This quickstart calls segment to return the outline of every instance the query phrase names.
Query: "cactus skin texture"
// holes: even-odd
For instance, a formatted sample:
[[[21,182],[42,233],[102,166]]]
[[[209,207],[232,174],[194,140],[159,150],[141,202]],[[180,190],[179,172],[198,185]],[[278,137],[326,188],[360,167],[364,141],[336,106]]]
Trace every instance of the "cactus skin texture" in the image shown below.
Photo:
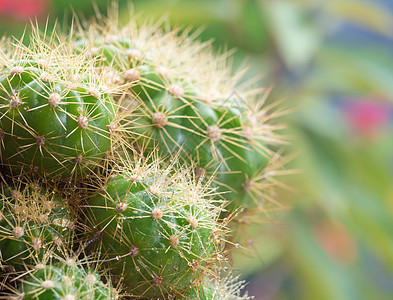
[[[158,147],[163,158],[180,152],[182,161],[189,166],[193,166],[196,177],[212,179],[212,186],[225,193],[225,198],[231,201],[227,207],[230,212],[242,207],[265,209],[266,202],[270,200],[269,193],[272,182],[268,182],[272,164],[280,167],[280,157],[275,151],[280,143],[279,136],[274,132],[281,127],[269,123],[279,114],[271,114],[272,106],[262,107],[268,93],[265,89],[256,95],[237,86],[235,78],[229,75],[231,70],[226,64],[226,58],[213,55],[209,47],[183,35],[173,32],[167,32],[151,25],[138,27],[132,20],[127,26],[117,26],[114,20],[108,19],[108,27],[92,23],[88,30],[81,29],[76,47],[90,49],[91,56],[103,58],[113,73],[113,81],[121,85],[127,84],[131,85],[129,100],[137,108],[134,115],[130,115],[133,126],[130,140],[134,143],[135,147],[147,153]]]
[[[34,184],[22,186],[15,186],[3,188],[1,193],[0,216],[0,261],[2,266],[7,265],[19,270],[23,269],[23,265],[33,265],[36,259],[41,259],[46,251],[52,248],[54,252],[59,247],[63,247],[68,243],[70,235],[75,227],[75,220],[70,216],[71,208],[58,196],[55,193],[42,190]]]
[[[193,185],[185,180],[186,173],[170,175],[168,169],[159,175],[156,168],[150,165],[138,174],[135,169],[121,172],[115,177],[108,180],[99,193],[89,199],[86,212],[89,227],[94,229],[95,237],[100,237],[101,242],[99,246],[108,257],[106,266],[113,275],[121,276],[125,287],[129,295],[138,298],[164,298],[171,295],[184,295],[187,289],[199,279],[209,266],[215,263],[222,247],[222,242],[220,238],[220,226],[216,220],[219,213],[214,205],[203,199]]]
[[[73,56],[66,53],[66,49],[60,49],[50,44],[46,46],[53,51],[45,51],[41,49],[35,49],[32,44],[28,48],[21,45],[16,46],[12,49],[14,53],[11,58],[1,55],[0,62],[3,67],[0,71],[0,118],[1,162],[15,170],[21,169],[44,173],[49,176],[78,177],[88,174],[110,149],[111,145],[111,134],[115,127],[115,106],[110,95],[103,93],[99,77],[95,76],[91,61],[87,61],[83,55]],[[34,39],[35,44],[46,42]]]
[[[232,200],[227,209],[233,210],[241,206],[253,206],[252,198],[248,196],[246,191],[248,179],[253,177],[260,169],[264,169],[268,162],[267,157],[251,147],[248,141],[243,135],[241,113],[238,108],[218,107],[212,107],[204,103],[193,100],[193,96],[189,95],[179,96],[175,94],[174,86],[165,88],[153,95],[140,93],[139,97],[144,101],[144,108],[139,112],[145,116],[137,120],[136,131],[140,133],[142,137],[148,137],[148,141],[155,140],[155,145],[161,149],[163,155],[173,155],[179,150],[183,159],[189,166],[196,161],[195,173],[197,177],[208,176],[216,173],[217,179],[212,185],[220,192],[232,192],[225,195],[226,200]],[[138,142],[144,149],[147,141],[140,137]],[[152,145],[148,145],[148,149],[153,149]]]
[[[111,287],[104,284],[97,273],[91,272],[77,265],[68,264],[64,262],[59,262],[49,265],[41,265],[26,278],[19,289],[19,295],[13,299],[28,300],[108,300],[117,299],[116,293]]]

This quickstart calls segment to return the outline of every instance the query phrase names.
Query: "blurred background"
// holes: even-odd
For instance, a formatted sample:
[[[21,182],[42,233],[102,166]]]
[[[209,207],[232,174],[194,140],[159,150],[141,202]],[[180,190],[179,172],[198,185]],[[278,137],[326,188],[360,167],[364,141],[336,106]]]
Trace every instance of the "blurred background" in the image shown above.
[[[235,267],[249,283],[247,290],[259,300],[334,300],[393,299],[393,59],[393,0],[149,0],[133,0],[135,11],[150,17],[167,16],[171,23],[181,26],[206,27],[199,39],[212,40],[217,50],[227,47],[235,50],[234,59],[236,65],[246,59],[251,66],[247,74],[248,78],[262,74],[261,85],[275,85],[270,100],[286,99],[285,105],[295,111],[280,120],[288,126],[285,134],[290,136],[291,145],[287,153],[298,152],[298,156],[289,163],[289,168],[301,170],[298,174],[280,179],[286,184],[297,189],[283,189],[280,195],[281,201],[292,208],[288,211],[276,212],[264,226],[256,226],[253,233],[253,255],[241,253],[235,257]],[[63,22],[71,17],[71,5],[75,11],[88,17],[94,13],[89,0],[0,0],[0,33],[20,36],[31,18],[37,17],[43,24],[51,14],[50,24],[57,17]],[[96,0],[97,6],[106,8],[106,1]],[[126,7],[126,1],[120,0],[120,4]]]

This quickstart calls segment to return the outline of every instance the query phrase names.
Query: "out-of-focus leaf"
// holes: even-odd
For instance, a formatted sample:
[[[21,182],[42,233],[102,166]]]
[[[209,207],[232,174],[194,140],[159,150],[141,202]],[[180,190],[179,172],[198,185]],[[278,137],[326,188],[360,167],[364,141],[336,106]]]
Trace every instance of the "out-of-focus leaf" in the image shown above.
[[[283,231],[287,230],[286,225],[274,224],[259,224],[248,229],[248,235],[252,237],[253,243],[249,250],[240,249],[239,251],[234,250],[233,253],[234,258],[233,267],[241,272],[242,276],[246,276],[258,272],[258,270],[265,269],[275,261],[278,257],[282,255],[283,249],[282,245]]]
[[[393,18],[391,14],[379,4],[374,4],[376,2],[356,0],[330,0],[325,2],[325,11],[338,17],[344,21],[352,22],[369,30],[371,30],[389,37],[393,37]]]
[[[352,186],[352,193],[347,197],[351,200],[348,207],[347,214],[345,218],[348,223],[349,227],[353,233],[378,255],[381,260],[388,264],[389,268],[393,271],[393,220],[389,211],[386,210],[380,201],[375,201],[379,198],[369,194],[360,186]]]
[[[163,14],[168,16],[172,23],[179,25],[189,25],[195,28],[203,26],[207,28],[200,34],[200,39],[205,40],[214,39],[217,46],[221,46],[224,44],[251,52],[259,54],[267,48],[267,36],[266,27],[258,6],[258,0],[245,0],[247,1],[235,0],[230,1],[222,0],[209,1],[205,0],[196,1],[190,0],[166,0],[158,1],[146,0],[142,1],[134,0],[133,2],[136,10],[149,18],[153,17],[160,18]]]
[[[369,156],[363,156],[346,145],[344,140],[340,143],[333,139],[318,134],[310,128],[302,129],[307,135],[309,143],[308,158],[313,168],[309,169],[308,175],[314,174],[312,183],[308,187],[312,197],[319,200],[326,211],[334,217],[339,218],[348,225],[351,231],[371,249],[393,270],[393,221],[391,210],[385,206],[386,200],[382,197],[387,196],[377,192],[373,193],[370,189],[370,183],[362,180],[364,175],[357,174],[360,170],[368,172],[368,181],[377,180],[379,175],[389,176],[386,170],[376,168],[375,175],[372,170],[362,165],[364,159],[373,159]],[[385,188],[385,194],[390,190]]]
[[[391,99],[393,94],[393,87],[392,83],[393,79],[393,62],[391,59],[391,54],[384,51],[380,51],[376,49],[364,47],[361,49],[358,47],[344,47],[330,46],[320,51],[314,63],[314,68],[304,80],[305,89],[313,90],[317,95],[337,93],[344,94],[350,94],[354,97],[355,96],[376,95],[387,99]]]
[[[333,262],[319,246],[316,242],[312,233],[309,227],[305,222],[302,215],[293,216],[289,221],[292,225],[292,229],[290,234],[289,257],[296,268],[296,272],[295,276],[301,276],[302,280],[301,284],[303,297],[299,299],[310,300],[359,300],[363,299],[353,282],[349,272],[344,268]]]
[[[364,275],[361,277],[365,280],[362,281],[363,290],[369,295],[367,299],[373,299],[376,295],[380,296],[377,298],[382,300],[386,299],[391,300],[391,296],[393,293],[393,274],[388,266],[385,265],[383,261],[379,260],[370,249],[361,242],[359,242],[358,252],[362,263],[357,265],[354,270],[356,273]]]
[[[265,21],[262,14],[260,13],[258,0],[249,0],[244,2],[243,12],[242,17],[243,21],[232,25],[233,29],[237,27],[242,30],[237,30],[241,40],[241,44],[247,45],[247,48],[254,51],[258,51],[259,53],[269,46],[267,41],[268,35]],[[236,30],[231,30],[234,32]]]
[[[392,132],[384,139],[378,142],[368,142],[363,146],[357,145],[357,149],[351,149],[347,151],[346,157],[348,157],[348,166],[351,170],[353,175],[352,177],[358,182],[362,183],[362,186],[367,188],[373,192],[374,196],[374,201],[385,210],[388,214],[393,215],[391,199],[393,192],[392,180],[393,176],[393,145],[391,141]]]
[[[162,17],[162,15],[168,15],[173,19],[180,24],[189,24],[195,23],[200,24],[214,20],[219,20],[224,21],[231,18],[237,17],[240,8],[238,5],[237,1],[222,1],[224,0],[210,1],[202,0],[197,2],[188,0],[178,1],[180,0],[164,0],[160,1],[144,0],[134,0],[133,2],[135,9],[138,13],[142,13],[142,15],[151,16]],[[225,6],[226,9],[221,9]]]
[[[57,1],[51,1],[51,6],[52,12],[56,14],[60,17],[64,16],[65,11],[71,12],[71,9],[80,14],[84,13],[88,13],[88,15],[94,15],[95,12],[93,8],[95,6],[103,10],[108,6],[107,2],[105,1],[83,0],[85,1],[75,0],[68,0],[66,1],[62,0]],[[117,0],[120,5],[124,5],[126,1],[124,0]]]
[[[268,27],[271,33],[271,37],[275,43],[279,53],[284,61],[286,66],[292,71],[296,72],[298,68],[303,69],[310,62],[319,46],[320,36],[315,26],[311,12],[306,10],[304,6],[294,1],[283,0],[267,1],[261,0],[261,10],[268,20]]]

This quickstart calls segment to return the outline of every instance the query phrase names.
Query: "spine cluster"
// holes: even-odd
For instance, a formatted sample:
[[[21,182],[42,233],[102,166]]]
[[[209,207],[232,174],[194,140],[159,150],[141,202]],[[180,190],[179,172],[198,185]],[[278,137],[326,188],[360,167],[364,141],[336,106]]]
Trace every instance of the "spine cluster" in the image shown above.
[[[237,223],[246,224],[248,219],[279,205],[272,188],[286,161],[279,154],[281,142],[276,131],[282,128],[271,121],[282,113],[274,105],[264,105],[268,91],[239,86],[239,76],[232,74],[227,54],[215,55],[208,44],[199,43],[186,32],[165,29],[160,23],[140,23],[133,18],[127,25],[117,23],[117,12],[110,11],[107,18],[100,17],[88,23],[77,21],[72,33],[42,33],[34,26],[28,45],[3,39],[0,44],[0,163],[2,172],[0,198],[0,270],[2,286],[0,296],[9,299],[57,299],[61,300],[92,299],[252,299],[241,292],[244,283],[222,273],[229,268],[231,248],[242,246],[237,239]]]
[[[42,188],[37,183],[34,182],[25,184],[24,183],[4,184],[1,190],[0,235],[0,239],[1,269],[7,273],[7,270],[18,271],[23,270],[25,265],[32,266],[37,261],[42,260],[45,252],[49,249],[55,253],[69,242],[73,231],[76,229],[77,219],[73,216],[71,207],[59,196],[54,193]]]
[[[116,127],[116,107],[112,99],[103,88],[101,78],[95,74],[90,61],[86,60],[84,56],[70,54],[61,49],[36,49],[38,54],[21,44],[11,46],[13,54],[10,58],[4,55],[0,58],[3,67],[0,72],[0,114],[1,162],[15,171],[22,170],[44,174],[50,177],[79,177],[88,174],[111,148],[111,139]]]

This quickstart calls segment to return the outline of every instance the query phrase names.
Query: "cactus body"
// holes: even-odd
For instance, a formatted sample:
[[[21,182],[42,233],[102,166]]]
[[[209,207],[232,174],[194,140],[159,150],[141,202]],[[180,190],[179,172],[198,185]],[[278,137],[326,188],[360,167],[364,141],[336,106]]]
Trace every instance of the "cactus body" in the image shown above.
[[[22,264],[31,265],[38,259],[42,259],[44,252],[51,248],[56,252],[56,248],[64,246],[69,242],[69,238],[75,226],[75,222],[71,215],[71,209],[60,197],[53,193],[38,189],[36,186],[27,185],[20,187],[8,187],[3,190],[1,194],[0,231],[0,260],[2,265],[8,265],[20,270],[22,268]]]
[[[270,124],[270,120],[281,114],[271,112],[275,105],[263,107],[268,91],[239,88],[239,76],[232,76],[227,54],[216,56],[208,45],[188,37],[189,31],[169,31],[161,24],[136,25],[134,19],[125,26],[119,26],[118,19],[109,13],[109,18],[99,16],[85,28],[86,22],[75,21],[80,30],[59,38],[54,30],[50,37],[34,28],[28,48],[21,42],[11,44],[0,42],[0,166],[5,186],[1,192],[0,217],[0,276],[3,284],[17,299],[102,300],[117,299],[117,292],[102,282],[96,273],[112,275],[103,282],[112,282],[121,288],[127,298],[150,299],[249,300],[248,294],[242,295],[243,283],[229,277],[218,280],[222,262],[228,262],[228,251],[241,245],[236,242],[236,220],[242,227],[249,223],[248,215],[255,220],[255,212],[268,210],[266,200],[276,204],[270,186],[278,183],[270,176],[285,163],[279,153],[280,138],[274,131],[281,128]],[[35,184],[6,185],[18,177],[25,179],[25,175],[47,185],[68,199],[64,202],[57,194],[41,189]],[[234,232],[228,239],[226,227],[229,223]],[[249,212],[237,217],[242,207],[250,208]],[[88,268],[93,265],[97,267],[92,273]]]
[[[104,185],[104,191],[94,196],[88,200],[87,214],[89,222],[89,226],[95,230],[95,237],[100,237],[102,250],[108,257],[107,267],[111,273],[122,277],[127,290],[132,296],[144,298],[165,297],[172,294],[183,295],[190,285],[199,279],[201,275],[208,265],[215,262],[217,254],[221,248],[219,237],[220,227],[216,221],[218,214],[216,208],[200,197],[194,187],[186,183],[183,177],[166,177],[162,174],[158,177],[155,168],[137,174],[133,172],[122,172]]]
[[[240,207],[251,207],[262,206],[265,199],[263,195],[269,185],[266,181],[268,167],[274,152],[270,144],[279,142],[273,131],[277,128],[268,124],[268,110],[262,109],[260,103],[255,106],[251,103],[255,97],[246,94],[245,98],[236,93],[235,83],[228,75],[231,69],[216,61],[221,59],[212,55],[207,47],[173,33],[164,33],[157,28],[151,29],[141,28],[135,30],[135,24],[131,22],[128,27],[112,29],[112,33],[107,33],[108,38],[97,38],[95,32],[106,32],[96,24],[89,31],[92,36],[83,31],[77,44],[88,48],[93,56],[103,57],[113,72],[112,80],[120,85],[131,84],[129,99],[137,109],[131,120],[133,124],[131,139],[137,148],[147,152],[158,147],[164,157],[180,152],[183,161],[190,166],[194,166],[196,177],[213,178],[213,186],[220,192],[226,193],[225,198],[232,201],[228,207],[231,212]]]
[[[1,65],[5,66],[0,71],[0,119],[1,161],[15,169],[28,169],[51,176],[74,177],[85,175],[90,171],[111,147],[111,134],[115,128],[115,106],[110,96],[101,92],[99,78],[95,76],[87,63],[83,61],[83,56],[70,56],[60,53],[36,53],[21,46],[23,50],[13,49],[16,53],[14,58],[1,57]]]
[[[241,206],[254,206],[253,199],[246,193],[250,183],[249,179],[256,175],[260,170],[265,168],[268,162],[267,156],[254,149],[244,135],[243,128],[244,121],[241,116],[241,112],[236,108],[224,107],[213,107],[202,102],[194,101],[192,96],[185,96],[177,97],[169,86],[154,95],[139,95],[144,102],[144,107],[139,113],[145,116],[137,120],[135,131],[141,134],[137,142],[144,148],[152,149],[158,146],[163,155],[173,155],[179,151],[183,160],[189,165],[195,165],[194,171],[197,178],[216,176],[212,184],[220,192],[227,193],[223,196],[231,202],[228,209],[233,210]]]
[[[189,299],[196,300],[251,300],[255,297],[249,297],[247,293],[242,293],[242,289],[246,286],[244,281],[240,281],[238,277],[234,277],[230,274],[220,279],[214,279],[210,278],[206,280],[202,286],[192,288]]]
[[[19,290],[19,299],[28,300],[108,300],[117,299],[114,291],[110,286],[106,286],[100,279],[99,275],[76,265],[70,265],[63,262],[42,266],[27,277],[23,282]]]

